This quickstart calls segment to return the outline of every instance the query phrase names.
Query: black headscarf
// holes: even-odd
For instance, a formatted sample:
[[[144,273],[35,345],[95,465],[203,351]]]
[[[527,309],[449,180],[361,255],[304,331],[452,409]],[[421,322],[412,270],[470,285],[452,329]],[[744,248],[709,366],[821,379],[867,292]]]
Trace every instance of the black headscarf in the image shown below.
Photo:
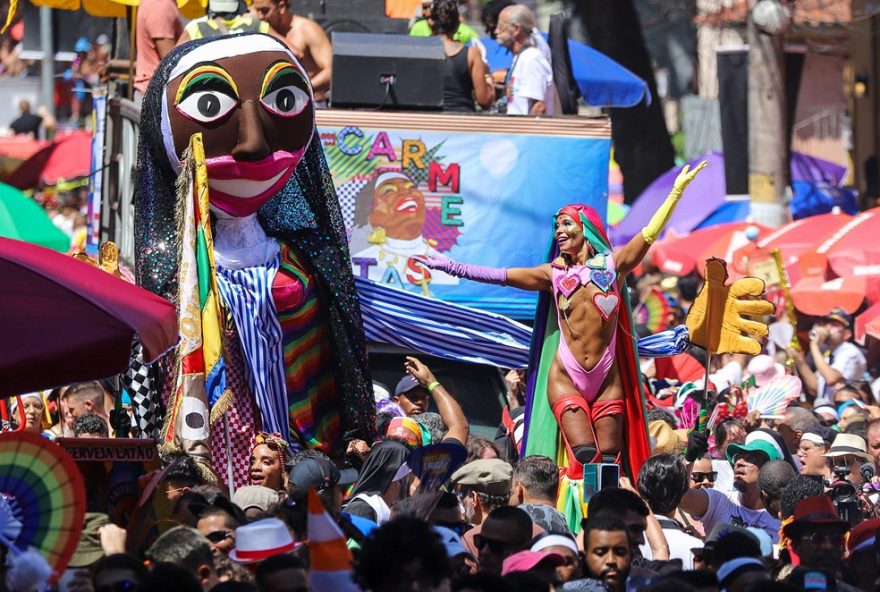
[[[383,495],[391,484],[400,467],[405,464],[409,455],[409,449],[401,443],[390,440],[386,440],[375,445],[372,449],[364,462],[357,482],[351,494],[351,498],[361,494]]]

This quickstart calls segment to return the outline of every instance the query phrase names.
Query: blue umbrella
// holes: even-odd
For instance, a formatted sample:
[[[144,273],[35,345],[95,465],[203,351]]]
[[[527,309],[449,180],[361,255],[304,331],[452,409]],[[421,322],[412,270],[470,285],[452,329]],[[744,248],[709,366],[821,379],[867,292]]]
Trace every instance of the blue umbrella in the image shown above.
[[[598,107],[629,107],[637,105],[643,100],[650,103],[651,97],[646,82],[613,60],[585,44],[568,39],[568,47],[572,65],[572,72],[584,100],[588,105]],[[512,54],[489,37],[482,37],[480,40],[486,48],[486,57],[491,71],[508,69],[512,62]]]

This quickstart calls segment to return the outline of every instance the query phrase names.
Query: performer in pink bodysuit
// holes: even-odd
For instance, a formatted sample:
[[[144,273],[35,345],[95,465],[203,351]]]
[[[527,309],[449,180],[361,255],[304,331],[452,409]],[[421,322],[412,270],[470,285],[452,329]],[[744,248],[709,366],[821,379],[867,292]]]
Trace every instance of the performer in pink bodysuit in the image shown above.
[[[555,215],[554,238],[561,255],[550,263],[535,267],[500,269],[458,263],[441,256],[419,257],[428,268],[441,270],[451,275],[484,282],[510,285],[521,289],[552,292],[554,299],[559,329],[557,350],[546,374],[547,401],[562,431],[573,471],[569,476],[573,478],[580,474],[582,463],[621,462],[626,440],[629,449],[628,470],[634,474],[648,453],[631,325],[625,297],[625,278],[641,261],[666,224],[684,189],[706,164],[702,164],[691,171],[685,168],[676,180],[672,192],[643,231],[613,253],[599,214],[588,206],[577,204],[562,208]]]

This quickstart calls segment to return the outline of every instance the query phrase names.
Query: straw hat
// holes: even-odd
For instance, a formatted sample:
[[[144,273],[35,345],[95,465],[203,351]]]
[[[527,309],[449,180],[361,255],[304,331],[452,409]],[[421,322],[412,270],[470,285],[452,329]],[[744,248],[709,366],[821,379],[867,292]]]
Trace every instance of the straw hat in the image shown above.
[[[828,452],[822,456],[833,458],[843,456],[854,456],[859,457],[871,463],[874,459],[867,452],[867,448],[865,440],[860,436],[853,434],[838,434],[835,438]]]

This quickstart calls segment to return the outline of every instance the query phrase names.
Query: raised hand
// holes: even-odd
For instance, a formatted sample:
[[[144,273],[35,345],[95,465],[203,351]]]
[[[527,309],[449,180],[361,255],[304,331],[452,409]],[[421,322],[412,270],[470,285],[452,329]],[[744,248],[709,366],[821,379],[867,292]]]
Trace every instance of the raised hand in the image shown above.
[[[703,161],[690,171],[688,164],[684,166],[674,181],[672,193],[674,193],[680,196],[684,190],[704,168],[708,166],[708,161]]]

